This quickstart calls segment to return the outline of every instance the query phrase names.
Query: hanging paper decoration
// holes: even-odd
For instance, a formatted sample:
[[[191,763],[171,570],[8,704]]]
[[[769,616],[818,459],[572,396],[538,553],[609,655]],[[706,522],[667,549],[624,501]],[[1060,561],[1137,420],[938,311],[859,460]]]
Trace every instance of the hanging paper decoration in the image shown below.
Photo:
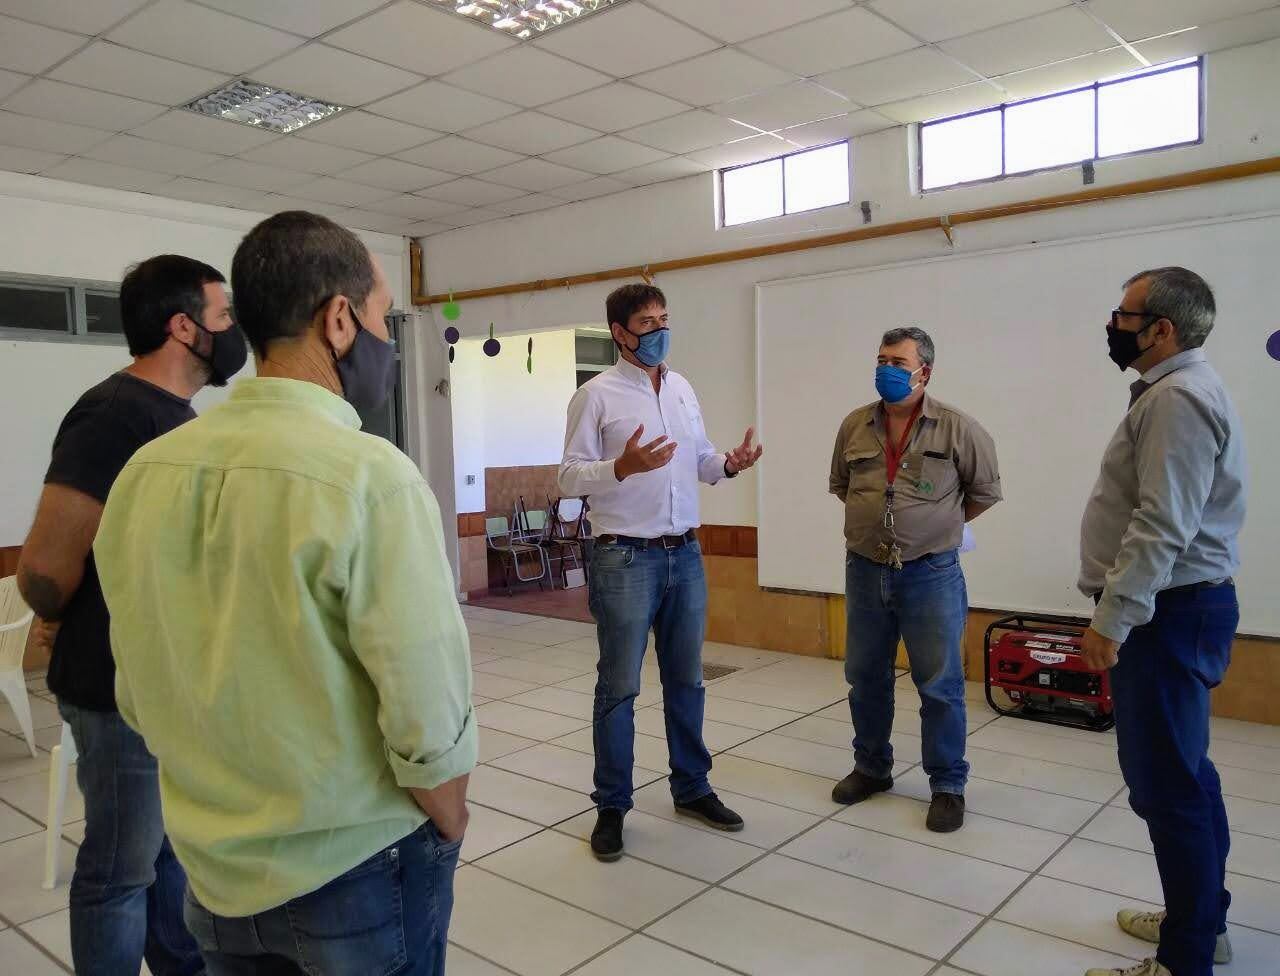
[[[457,328],[450,326],[445,330],[444,335],[445,341],[450,345],[456,344],[460,338],[460,334]]]
[[[1268,353],[1273,359],[1280,360],[1280,330],[1270,336],[1267,345],[1267,349]]]
[[[448,358],[451,365],[455,360],[455,354],[456,350],[455,347],[451,346],[448,352]]]
[[[449,299],[442,307],[441,311],[444,318],[449,321],[455,321],[460,318],[461,312],[460,305],[454,301],[452,292],[450,292]]]
[[[483,344],[483,351],[485,355],[491,358],[496,357],[499,353],[501,349],[501,344],[494,336],[494,326],[491,321],[489,333],[489,339]]]
[[[533,339],[531,336],[528,342],[528,349],[527,370],[530,375],[533,370],[532,356],[533,348]]]

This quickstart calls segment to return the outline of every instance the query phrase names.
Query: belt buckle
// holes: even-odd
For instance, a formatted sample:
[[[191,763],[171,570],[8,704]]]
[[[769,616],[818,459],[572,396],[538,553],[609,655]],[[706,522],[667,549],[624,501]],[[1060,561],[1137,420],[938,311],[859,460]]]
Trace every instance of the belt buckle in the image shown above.
[[[682,544],[683,540],[677,537],[663,535],[661,539],[664,550],[670,551],[676,549]]]

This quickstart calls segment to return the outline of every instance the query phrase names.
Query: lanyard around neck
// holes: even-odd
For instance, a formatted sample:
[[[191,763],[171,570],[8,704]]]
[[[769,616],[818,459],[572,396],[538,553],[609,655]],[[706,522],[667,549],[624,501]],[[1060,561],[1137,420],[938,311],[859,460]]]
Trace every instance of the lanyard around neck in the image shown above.
[[[889,432],[889,418],[886,409],[885,414],[885,424],[886,442],[885,446],[887,477],[887,484],[892,487],[896,479],[902,457],[905,453],[915,423],[922,413],[923,397],[916,405],[910,416],[899,443],[895,447]]]

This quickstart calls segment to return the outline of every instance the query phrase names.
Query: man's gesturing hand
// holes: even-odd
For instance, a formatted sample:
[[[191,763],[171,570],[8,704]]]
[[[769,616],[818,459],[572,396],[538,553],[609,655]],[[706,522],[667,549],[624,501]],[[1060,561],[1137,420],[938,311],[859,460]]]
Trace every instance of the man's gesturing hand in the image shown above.
[[[633,475],[662,468],[672,460],[678,445],[663,435],[646,444],[640,443],[645,427],[640,425],[627,443],[622,454],[615,462],[614,468],[616,479],[620,482]]]
[[[728,452],[726,456],[726,473],[732,475],[748,469],[754,466],[763,454],[763,445],[753,446],[754,428],[748,428],[742,444]]]

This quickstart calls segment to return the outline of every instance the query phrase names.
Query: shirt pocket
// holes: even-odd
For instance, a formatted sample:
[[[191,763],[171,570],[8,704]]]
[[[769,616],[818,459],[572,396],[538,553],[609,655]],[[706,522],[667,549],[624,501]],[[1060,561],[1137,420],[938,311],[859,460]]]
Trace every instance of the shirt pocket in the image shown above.
[[[847,448],[843,454],[848,474],[849,495],[883,492],[886,486],[886,471],[881,452],[878,447],[873,449],[863,448]]]
[[[908,453],[904,458],[899,470],[896,487],[906,496],[928,501],[942,499],[953,493],[958,485],[958,473],[951,457],[932,451],[922,451]]]

